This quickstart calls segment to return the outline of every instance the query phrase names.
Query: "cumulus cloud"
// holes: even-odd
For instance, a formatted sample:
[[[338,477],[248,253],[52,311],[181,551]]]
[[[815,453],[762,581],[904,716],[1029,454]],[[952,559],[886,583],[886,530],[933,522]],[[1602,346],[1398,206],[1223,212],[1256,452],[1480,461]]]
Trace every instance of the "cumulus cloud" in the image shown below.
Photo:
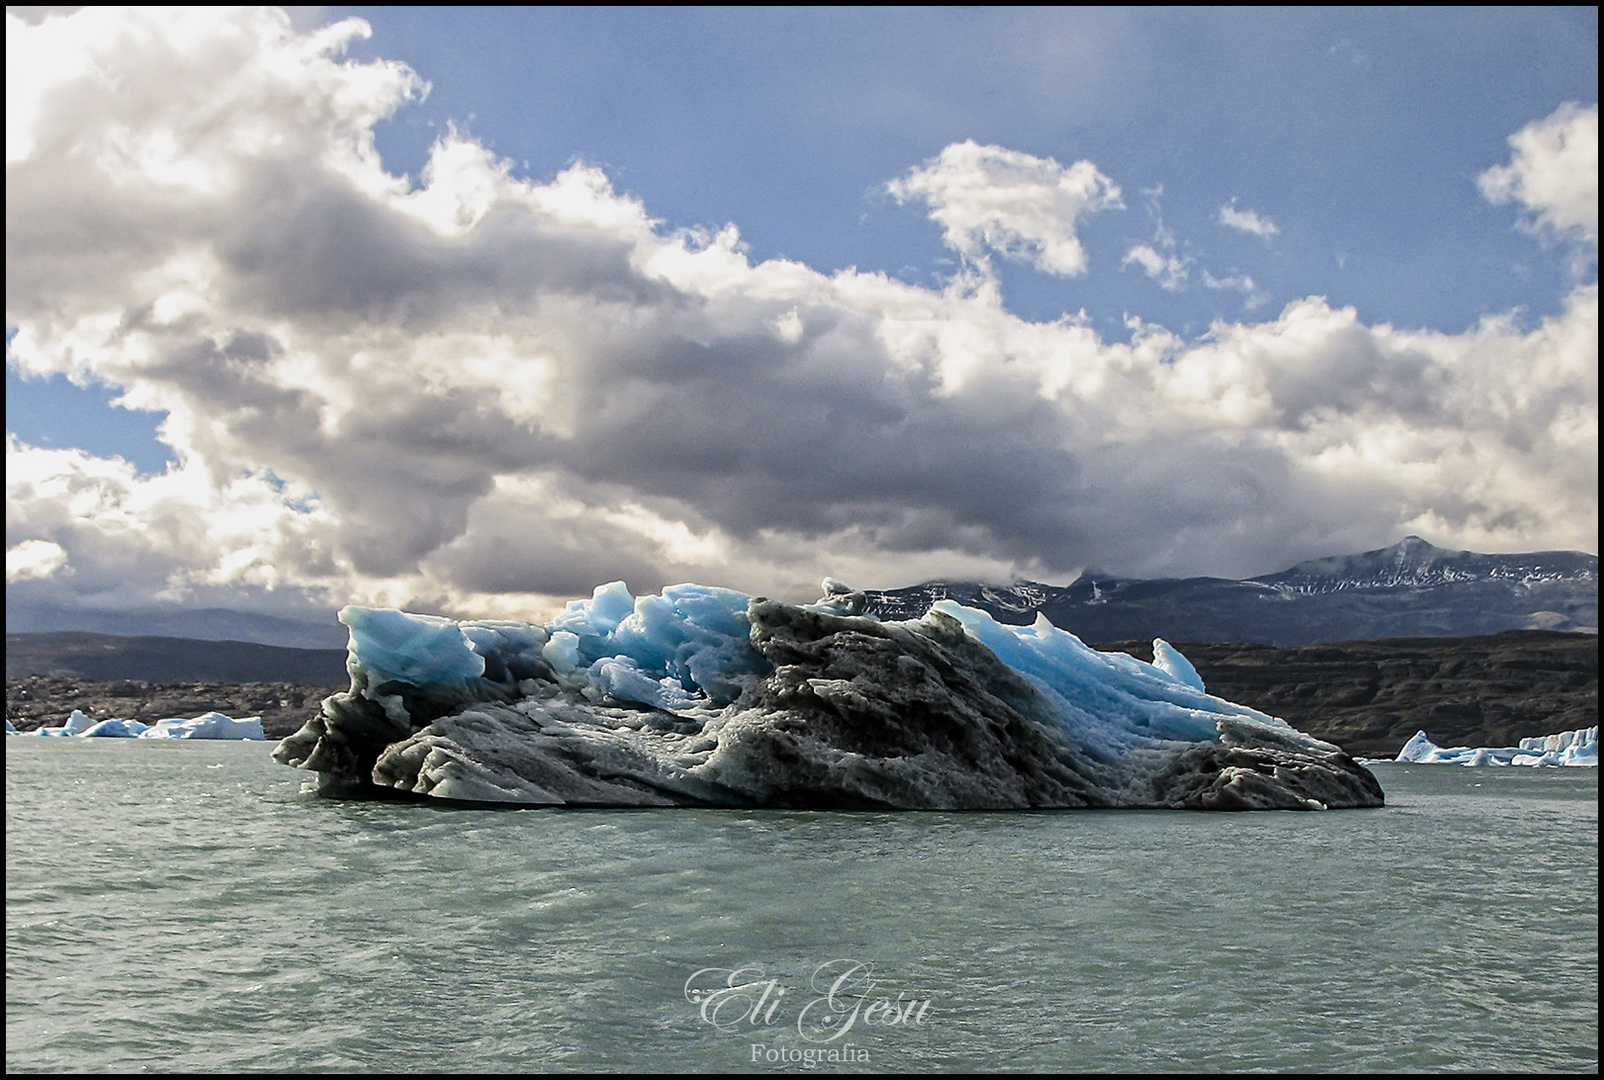
[[[178,465],[145,477],[124,462],[7,441],[8,594],[125,608],[147,601],[400,604],[460,614],[524,616],[615,576],[642,590],[688,578],[807,600],[825,573],[871,588],[937,576],[1065,578],[1091,560],[1120,573],[1259,573],[1314,555],[1382,545],[1411,530],[1445,544],[1483,548],[1596,547],[1597,289],[1585,285],[1535,330],[1494,318],[1461,335],[1367,326],[1354,311],[1308,297],[1264,322],[1221,322],[1200,342],[1136,322],[1129,342],[1106,342],[1081,319],[1031,323],[1004,308],[994,289],[926,289],[855,269],[828,275],[788,260],[750,261],[733,226],[710,234],[668,230],[584,163],[541,183],[525,179],[471,138],[448,132],[416,181],[386,174],[373,148],[372,127],[421,89],[404,66],[343,59],[357,20],[301,35],[279,11],[88,9],[32,27],[8,21],[8,49],[27,55],[37,34],[54,35],[30,96],[8,101],[7,262],[8,361],[28,373],[77,372],[124,387],[128,405],[162,411]],[[995,250],[1062,274],[1085,270],[1075,222],[1119,198],[1098,170],[966,142],[897,181],[899,197],[924,199],[955,249],[978,259]]]
[[[8,436],[6,480],[7,495],[8,601],[61,597],[109,608],[136,607],[148,602],[208,598],[220,604],[290,584],[298,595],[286,598],[293,607],[313,593],[322,608],[342,594],[351,563],[338,558],[326,535],[331,524],[313,496],[266,473],[242,474],[217,482],[200,463],[157,476],[141,476],[124,460],[97,458],[79,450],[30,447]]]
[[[1236,205],[1236,199],[1232,200],[1219,208],[1216,221],[1222,226],[1267,240],[1279,233],[1279,229],[1272,220],[1250,209],[1239,209]]]
[[[6,574],[8,582],[50,577],[66,563],[66,552],[60,545],[50,541],[27,540],[7,549]]]
[[[968,141],[948,146],[937,157],[887,186],[891,194],[901,202],[921,200],[930,206],[930,219],[942,225],[947,246],[976,261],[991,250],[1054,275],[1075,276],[1087,273],[1088,259],[1076,231],[1080,218],[1097,211],[1123,207],[1119,187],[1087,160],[1065,167],[1053,159]]]
[[[1532,226],[1560,239],[1584,241],[1596,245],[1598,238],[1598,105],[1585,108],[1574,102],[1561,105],[1552,115],[1527,125],[1508,139],[1513,151],[1509,164],[1493,167],[1479,177],[1480,191],[1494,203],[1518,202],[1534,213]]]

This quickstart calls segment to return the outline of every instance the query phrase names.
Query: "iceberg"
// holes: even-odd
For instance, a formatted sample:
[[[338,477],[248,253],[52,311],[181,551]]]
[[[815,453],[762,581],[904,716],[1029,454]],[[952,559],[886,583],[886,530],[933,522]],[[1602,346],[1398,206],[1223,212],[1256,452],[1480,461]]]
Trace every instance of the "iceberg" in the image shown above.
[[[7,721],[7,735],[28,734],[49,737],[114,737],[134,734],[124,725],[137,725],[140,730],[145,726],[135,721],[110,720],[98,722],[80,710],[74,709],[67,720],[60,726],[41,727],[29,733],[19,732]]]
[[[274,749],[276,761],[317,773],[316,790],[332,797],[406,796],[474,803],[574,806],[973,809],[1160,807],[1199,809],[1318,809],[1383,805],[1382,789],[1369,772],[1339,749],[1260,712],[1210,696],[1192,666],[1165,642],[1155,642],[1156,664],[1094,650],[1041,617],[1029,627],[1005,626],[981,611],[943,600],[920,619],[887,622],[864,614],[863,594],[829,579],[820,602],[787,604],[720,588],[683,583],[636,599],[620,581],[602,585],[544,625],[494,621],[459,622],[387,609],[347,606],[349,691],[326,698],[321,712]]]
[[[1524,738],[1514,747],[1464,747],[1442,748],[1432,743],[1425,731],[1420,731],[1408,741],[1395,759],[1402,762],[1475,766],[1565,766],[1598,767],[1598,726],[1593,726],[1543,736]]]
[[[214,710],[193,718],[163,718],[151,726],[135,720],[113,718],[97,722],[76,708],[62,726],[41,728],[31,733],[40,736],[99,738],[195,739],[266,741],[266,736],[258,717],[235,719]],[[7,735],[25,734],[16,730],[8,720]]]
[[[163,718],[136,735],[143,739],[196,739],[264,741],[266,737],[258,716],[235,719],[215,710],[193,718]]]
[[[121,737],[128,738],[140,736],[149,727],[136,720],[114,719],[99,722],[79,733],[82,737],[91,738]]]

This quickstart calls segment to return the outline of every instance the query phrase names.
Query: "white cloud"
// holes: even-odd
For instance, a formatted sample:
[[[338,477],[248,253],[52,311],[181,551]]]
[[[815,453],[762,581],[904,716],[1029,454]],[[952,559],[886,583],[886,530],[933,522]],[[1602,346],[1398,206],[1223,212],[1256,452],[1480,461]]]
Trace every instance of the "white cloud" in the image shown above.
[[[1480,190],[1493,203],[1517,201],[1535,213],[1535,226],[1563,239],[1598,243],[1598,105],[1584,108],[1574,102],[1562,105],[1550,116],[1527,125],[1508,139],[1513,150],[1509,164],[1493,167],[1479,177]]]
[[[1217,222],[1223,226],[1267,240],[1279,233],[1279,229],[1272,220],[1250,209],[1240,209],[1235,205],[1237,200],[1233,199],[1220,207],[1217,216]]]
[[[250,590],[270,592],[284,583],[329,599],[340,596],[350,567],[331,557],[327,534],[330,522],[313,497],[295,485],[284,485],[265,473],[230,477],[219,483],[199,461],[158,476],[140,476],[125,460],[96,458],[79,450],[34,448],[8,436],[6,454],[8,590],[12,597],[29,594],[23,582],[54,577],[66,565],[71,580],[54,582],[79,597],[93,598],[111,607],[134,606],[143,601],[225,595]]]
[[[1163,254],[1150,244],[1139,244],[1133,246],[1122,261],[1122,267],[1135,264],[1141,267],[1148,276],[1167,291],[1181,291],[1187,286],[1190,260],[1179,255],[1172,248]]]
[[[1205,267],[1198,267],[1199,256],[1192,244],[1182,245],[1163,221],[1160,206],[1164,188],[1160,185],[1142,191],[1147,200],[1149,213],[1156,226],[1152,243],[1133,245],[1122,261],[1122,268],[1135,264],[1141,267],[1148,277],[1167,292],[1183,292],[1191,286],[1193,267],[1198,269],[1198,280],[1204,288],[1216,291],[1232,291],[1242,293],[1244,310],[1253,311],[1263,306],[1269,298],[1247,274],[1234,271],[1218,277]]]
[[[59,544],[40,540],[27,540],[7,549],[6,574],[8,582],[49,577],[64,566],[67,560],[66,552]]]
[[[372,125],[419,88],[405,68],[341,60],[338,45],[362,29],[348,24],[306,38],[273,11],[91,9],[7,34],[61,33],[66,61],[42,73],[26,147],[7,167],[8,361],[31,373],[78,371],[125,388],[129,405],[160,410],[180,467],[146,478],[121,461],[7,442],[7,544],[27,568],[63,564],[8,586],[14,597],[125,607],[156,598],[211,604],[397,603],[467,614],[525,615],[617,575],[639,590],[689,578],[806,600],[826,573],[872,588],[943,576],[1061,578],[1090,560],[1122,573],[1261,573],[1303,557],[1388,543],[1411,528],[1447,546],[1596,549],[1597,289],[1578,287],[1560,314],[1529,331],[1498,319],[1456,336],[1364,325],[1356,313],[1309,297],[1264,322],[1222,322],[1200,343],[1139,324],[1128,343],[1104,342],[1083,319],[1034,324],[1004,309],[994,290],[930,290],[857,270],[827,275],[782,259],[753,264],[732,227],[711,235],[667,232],[599,170],[578,164],[546,183],[529,182],[464,135],[441,140],[417,189],[384,173],[372,149]],[[975,259],[997,249],[1064,273],[1086,266],[1074,223],[1118,194],[1097,170],[964,143],[900,181]]]
[[[1228,273],[1220,278],[1205,269],[1201,275],[1201,283],[1208,289],[1219,291],[1233,291],[1241,293],[1244,297],[1244,309],[1251,311],[1263,306],[1268,299],[1267,294],[1260,290],[1250,275],[1238,272]]]
[[[1121,263],[1122,270],[1134,264],[1140,266],[1149,278],[1166,291],[1177,292],[1183,291],[1189,286],[1190,268],[1196,260],[1192,254],[1181,254],[1175,234],[1163,223],[1161,207],[1164,186],[1160,184],[1141,190],[1150,217],[1154,226],[1154,234],[1151,243],[1132,245]]]
[[[900,203],[918,199],[930,205],[930,218],[943,226],[945,244],[971,259],[981,259],[989,249],[1056,275],[1075,276],[1087,273],[1087,257],[1076,231],[1081,217],[1102,210],[1123,207],[1119,188],[1087,160],[1065,167],[1053,159],[968,141],[946,147],[940,155],[887,186]]]

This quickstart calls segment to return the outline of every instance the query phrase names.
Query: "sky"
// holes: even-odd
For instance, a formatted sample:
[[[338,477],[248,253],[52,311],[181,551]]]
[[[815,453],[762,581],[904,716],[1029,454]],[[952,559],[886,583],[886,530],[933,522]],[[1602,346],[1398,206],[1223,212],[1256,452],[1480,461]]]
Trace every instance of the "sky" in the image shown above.
[[[304,618],[353,602],[471,617],[536,618],[614,578],[641,594],[683,580],[808,601],[826,574],[867,589],[947,579],[1068,581],[1087,568],[1124,576],[1249,576],[1419,535],[1445,548],[1597,551],[1597,9],[325,9],[7,9],[7,602],[109,612],[223,607]]]

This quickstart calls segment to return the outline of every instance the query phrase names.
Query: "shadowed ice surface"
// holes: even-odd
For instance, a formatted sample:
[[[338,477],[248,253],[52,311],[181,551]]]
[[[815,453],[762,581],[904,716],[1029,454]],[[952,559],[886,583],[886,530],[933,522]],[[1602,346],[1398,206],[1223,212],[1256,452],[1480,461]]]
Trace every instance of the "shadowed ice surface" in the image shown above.
[[[870,1056],[862,1070],[1366,1070],[1591,1071],[1597,1064],[1597,770],[1478,770],[1379,764],[1389,806],[1363,814],[1198,815],[1160,811],[1051,813],[483,810],[325,800],[298,794],[298,777],[271,762],[263,745],[38,739],[7,743],[7,1069],[17,1070],[533,1070],[750,1071],[752,1046],[800,1048],[795,1015],[815,969],[841,957],[873,964],[880,992],[931,1001],[923,1025],[857,1026],[841,1040]],[[720,1032],[684,996],[696,970],[751,966],[790,989],[769,1025]]]

